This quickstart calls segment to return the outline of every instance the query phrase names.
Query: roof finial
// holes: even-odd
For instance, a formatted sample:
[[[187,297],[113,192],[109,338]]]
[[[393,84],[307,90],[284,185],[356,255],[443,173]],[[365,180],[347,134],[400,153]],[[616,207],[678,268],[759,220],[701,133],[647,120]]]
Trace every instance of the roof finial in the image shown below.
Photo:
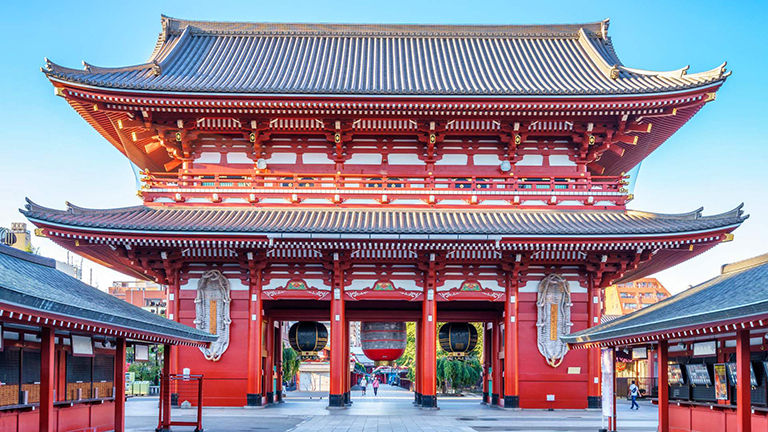
[[[610,18],[607,18],[602,21],[601,22],[601,35],[602,39],[607,40],[608,38],[608,30],[610,22]]]

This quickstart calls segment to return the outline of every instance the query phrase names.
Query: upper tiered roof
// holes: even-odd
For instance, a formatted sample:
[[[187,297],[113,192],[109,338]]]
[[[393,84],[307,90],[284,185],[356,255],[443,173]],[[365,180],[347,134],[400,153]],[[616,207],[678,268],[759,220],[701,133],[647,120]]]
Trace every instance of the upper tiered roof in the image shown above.
[[[517,96],[532,95],[612,95],[668,92],[701,87],[721,82],[729,74],[722,65],[706,72],[687,74],[687,67],[672,71],[656,72],[625,67],[617,57],[607,33],[608,21],[569,25],[523,25],[501,26],[457,25],[381,25],[237,23],[181,20],[162,16],[162,28],[155,49],[147,63],[128,67],[106,68],[85,64],[82,70],[66,68],[47,60],[43,70],[50,79],[97,87],[141,91],[283,95],[351,95]]]

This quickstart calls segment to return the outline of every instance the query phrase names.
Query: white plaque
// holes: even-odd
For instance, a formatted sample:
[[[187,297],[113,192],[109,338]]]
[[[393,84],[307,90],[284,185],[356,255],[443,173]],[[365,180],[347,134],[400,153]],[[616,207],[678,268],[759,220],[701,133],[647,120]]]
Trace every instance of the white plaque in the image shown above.
[[[716,341],[708,341],[706,342],[698,342],[693,344],[693,356],[712,356],[716,355]]]

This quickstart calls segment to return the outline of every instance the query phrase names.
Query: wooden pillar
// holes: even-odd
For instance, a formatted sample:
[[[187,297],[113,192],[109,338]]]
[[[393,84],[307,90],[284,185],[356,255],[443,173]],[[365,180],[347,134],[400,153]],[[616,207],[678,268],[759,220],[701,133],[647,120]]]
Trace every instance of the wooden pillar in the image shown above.
[[[174,352],[173,346],[169,344],[165,344],[164,347],[163,380],[161,383],[162,388],[161,390],[163,397],[161,401],[162,407],[162,426],[164,431],[169,431],[170,429],[171,391],[170,379],[171,371],[171,364],[170,360],[173,356]]]
[[[344,405],[351,405],[351,398],[350,393],[351,381],[350,376],[351,372],[350,365],[350,354],[349,350],[350,346],[350,322],[346,321],[344,328],[345,339],[344,344]]]
[[[39,420],[39,431],[44,432],[49,432],[54,430],[54,410],[55,368],[55,340],[54,329],[51,327],[42,327],[41,338],[40,389]]]
[[[343,287],[344,276],[342,268],[342,264],[338,253],[334,253],[333,268],[332,298],[330,308],[330,342],[331,342],[329,407],[339,408],[345,406],[344,395],[345,391],[344,386],[344,326],[346,322]]]
[[[173,272],[168,288],[168,303],[166,309],[166,316],[171,320],[178,322],[180,322],[180,285],[179,272]],[[179,355],[178,350],[173,350],[172,355],[166,357],[169,363],[169,373],[179,373]]]
[[[504,336],[504,391],[503,400],[505,408],[519,408],[519,387],[518,352],[517,345],[518,341],[517,314],[517,274],[511,276],[507,282],[504,316],[504,325],[505,329]]]
[[[611,368],[612,374],[611,374],[613,382],[612,391],[610,396],[612,399],[612,420],[611,431],[617,431],[617,421],[616,388],[617,381],[616,380],[616,348],[614,347],[611,349],[613,350],[611,358],[612,360]]]
[[[736,334],[736,342],[737,384],[736,388],[737,396],[737,432],[747,432],[751,431],[751,386],[750,357],[750,334],[748,329],[739,329]]]
[[[421,396],[423,408],[437,408],[436,387],[436,335],[437,331],[436,298],[436,266],[434,254],[430,254],[429,262],[426,271],[424,289],[424,297],[422,303],[422,330],[423,342],[421,346],[423,351],[422,355],[423,363],[421,368],[422,374],[422,383]]]
[[[115,412],[114,415],[114,432],[123,432],[125,429],[125,387],[126,381],[125,376],[126,354],[126,342],[125,338],[120,337],[116,339],[116,348],[114,360],[114,378],[113,382],[115,390],[114,399]]]
[[[413,384],[414,390],[414,405],[421,406],[421,373],[423,360],[421,356],[423,349],[421,346],[423,339],[421,333],[422,329],[421,320],[416,320],[415,325],[415,361],[414,380]]]
[[[275,333],[274,320],[268,317],[267,322],[266,335],[267,339],[266,343],[267,349],[266,368],[264,377],[265,381],[264,385],[266,392],[266,403],[270,404],[274,402],[274,378],[275,350],[275,344],[274,339]]]
[[[670,432],[669,417],[669,394],[668,371],[668,342],[665,340],[660,340],[658,344],[658,364],[657,368],[658,374],[658,414],[659,432]]]
[[[275,397],[275,401],[279,403],[283,402],[282,392],[283,393],[282,383],[283,379],[282,370],[282,363],[283,359],[282,352],[283,348],[282,339],[282,321],[278,321],[275,330],[275,370],[276,378]]]
[[[489,327],[489,323],[483,323],[483,395],[482,402],[488,404],[491,400],[490,394],[491,392],[490,384],[491,386],[491,374],[492,366],[491,368],[492,337],[492,333]]]
[[[501,390],[501,363],[499,357],[501,336],[500,321],[494,321],[492,329],[492,353],[491,357],[492,365],[492,379],[491,400],[491,404],[495,406],[500,405],[500,400],[499,398]]]
[[[263,308],[261,296],[261,274],[262,270],[253,263],[253,255],[249,255],[249,289],[250,297],[248,313],[249,320],[248,333],[248,346],[247,369],[248,367],[246,402],[246,406],[262,406],[263,402],[262,395],[262,351],[263,341],[262,320]]]
[[[600,382],[601,372],[600,348],[589,348],[587,354],[587,377],[588,381],[587,394],[587,408],[600,408],[601,404],[601,386]],[[588,310],[588,327],[592,327],[598,325],[600,320],[600,292],[601,288],[595,284],[593,279],[589,277],[588,302],[587,308]]]

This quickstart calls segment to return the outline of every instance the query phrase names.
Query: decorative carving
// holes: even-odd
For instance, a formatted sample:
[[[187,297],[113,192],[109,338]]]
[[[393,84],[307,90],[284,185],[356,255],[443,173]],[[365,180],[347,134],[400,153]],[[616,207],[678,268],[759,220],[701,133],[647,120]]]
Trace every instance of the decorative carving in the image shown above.
[[[218,361],[229,346],[229,330],[231,322],[230,313],[230,288],[228,280],[219,270],[211,270],[204,273],[198,284],[195,301],[196,311],[196,317],[194,321],[196,328],[218,335],[218,339],[211,344],[210,348],[200,348],[207,360]]]
[[[567,344],[561,341],[560,337],[570,333],[570,328],[572,324],[570,320],[570,310],[572,305],[568,283],[563,277],[557,274],[549,274],[539,284],[537,302],[538,315],[537,320],[537,335],[538,349],[551,367],[559,367],[568,349]]]
[[[478,282],[474,281],[466,281],[460,286],[460,291],[473,291],[478,292],[482,290],[481,286]]]

